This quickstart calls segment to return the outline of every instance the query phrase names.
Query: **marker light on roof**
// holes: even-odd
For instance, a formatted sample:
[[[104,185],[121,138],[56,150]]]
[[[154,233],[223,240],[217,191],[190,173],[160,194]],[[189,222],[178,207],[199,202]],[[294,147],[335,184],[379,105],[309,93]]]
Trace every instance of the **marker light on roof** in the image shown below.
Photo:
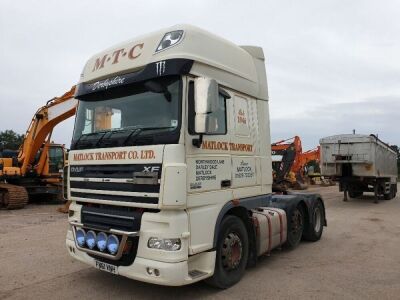
[[[166,33],[160,42],[155,52],[157,53],[158,52],[164,50],[177,44],[182,40],[183,35],[184,31],[182,30],[176,30],[178,31],[174,31]]]

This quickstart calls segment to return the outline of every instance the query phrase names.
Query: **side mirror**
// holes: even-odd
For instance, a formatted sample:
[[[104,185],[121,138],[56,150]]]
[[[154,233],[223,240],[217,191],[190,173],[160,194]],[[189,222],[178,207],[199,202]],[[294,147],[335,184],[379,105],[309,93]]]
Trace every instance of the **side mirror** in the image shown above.
[[[198,77],[195,81],[195,132],[201,134],[209,133],[215,130],[212,125],[212,124],[216,122],[212,122],[210,114],[218,109],[218,98],[219,96],[218,85],[215,79]]]

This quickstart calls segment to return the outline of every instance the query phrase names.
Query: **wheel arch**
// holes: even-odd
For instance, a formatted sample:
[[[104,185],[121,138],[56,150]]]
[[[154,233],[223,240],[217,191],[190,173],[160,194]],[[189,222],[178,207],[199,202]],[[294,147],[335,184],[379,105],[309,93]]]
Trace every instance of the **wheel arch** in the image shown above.
[[[255,266],[257,258],[256,235],[252,220],[251,210],[258,207],[267,206],[270,200],[271,195],[263,195],[259,196],[241,199],[240,200],[236,199],[228,202],[223,206],[217,218],[216,224],[214,229],[213,248],[215,249],[217,245],[218,237],[219,232],[221,223],[224,217],[228,215],[232,215],[237,217],[241,219],[245,225],[247,230],[249,241],[249,249],[248,266]]]

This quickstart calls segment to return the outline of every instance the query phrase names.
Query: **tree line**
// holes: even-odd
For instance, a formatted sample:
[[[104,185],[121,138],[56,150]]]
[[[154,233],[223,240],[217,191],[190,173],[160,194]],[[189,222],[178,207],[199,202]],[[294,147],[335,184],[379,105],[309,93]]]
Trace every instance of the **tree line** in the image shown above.
[[[1,148],[9,150],[18,150],[23,141],[24,136],[23,134],[19,134],[15,132],[12,130],[3,130],[5,131],[0,131],[0,144]]]

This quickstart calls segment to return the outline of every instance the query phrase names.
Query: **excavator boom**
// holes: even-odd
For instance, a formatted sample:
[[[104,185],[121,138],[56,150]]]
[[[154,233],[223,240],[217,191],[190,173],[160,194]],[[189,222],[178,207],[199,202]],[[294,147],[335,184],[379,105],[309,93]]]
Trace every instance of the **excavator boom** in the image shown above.
[[[49,147],[48,146],[53,128],[63,121],[76,114],[77,100],[73,98],[75,91],[75,85],[70,90],[62,96],[54,98],[48,101],[45,106],[39,108],[33,117],[26,133],[18,154],[18,160],[22,176],[24,176],[28,170],[28,168],[33,162],[37,153],[44,143],[46,143],[45,147]],[[42,151],[41,155],[45,155],[47,151]],[[42,166],[39,164],[38,169],[43,170]],[[39,163],[44,164],[43,160],[39,159]]]

